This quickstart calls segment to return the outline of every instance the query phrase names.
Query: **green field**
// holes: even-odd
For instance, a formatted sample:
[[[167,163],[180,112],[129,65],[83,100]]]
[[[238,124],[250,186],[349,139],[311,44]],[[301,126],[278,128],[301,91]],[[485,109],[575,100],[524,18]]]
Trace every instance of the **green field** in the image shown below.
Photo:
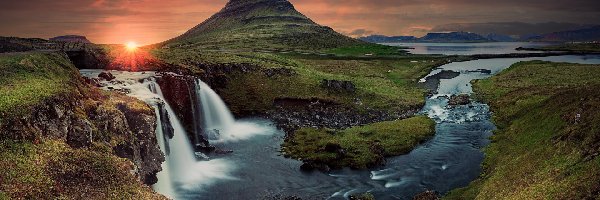
[[[600,190],[600,160],[598,156],[600,152],[600,95],[600,81],[595,74],[600,73],[600,66],[536,61],[518,63],[492,78],[475,82],[474,89],[479,99],[489,103],[493,112],[493,120],[499,127],[492,139],[493,143],[485,149],[486,158],[483,164],[484,172],[480,178],[471,183],[468,187],[452,191],[444,198],[452,199],[596,199]]]

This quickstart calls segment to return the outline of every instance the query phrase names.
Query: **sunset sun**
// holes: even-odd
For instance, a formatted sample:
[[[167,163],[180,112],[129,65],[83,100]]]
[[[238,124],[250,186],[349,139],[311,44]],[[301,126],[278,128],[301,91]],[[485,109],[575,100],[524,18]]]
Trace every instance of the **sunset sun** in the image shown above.
[[[126,49],[129,51],[134,51],[138,48],[138,44],[136,42],[130,41],[129,43],[128,41],[125,45]]]

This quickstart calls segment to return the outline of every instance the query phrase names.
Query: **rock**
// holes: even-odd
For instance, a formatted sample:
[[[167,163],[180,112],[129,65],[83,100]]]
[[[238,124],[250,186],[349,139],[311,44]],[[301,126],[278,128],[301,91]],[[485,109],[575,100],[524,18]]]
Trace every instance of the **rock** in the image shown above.
[[[276,76],[293,76],[297,74],[293,69],[285,68],[269,68],[269,69],[262,70],[266,76],[270,78]]]
[[[112,73],[108,72],[102,72],[97,76],[100,78],[102,78],[108,81],[110,81],[116,78]]]
[[[462,94],[458,95],[452,95],[449,99],[448,105],[454,106],[459,105],[466,105],[471,103],[470,96],[466,94]]]
[[[356,88],[354,84],[350,81],[331,80],[323,79],[321,82],[321,87],[324,88],[328,89],[331,91],[339,93],[354,93],[356,92]]]
[[[318,170],[324,172],[329,172],[331,169],[325,164],[320,163],[316,162],[308,161],[304,161],[300,168],[303,171],[309,171]]]
[[[473,73],[477,73],[490,74],[492,73],[492,71],[488,69],[478,69],[476,70],[468,70],[467,72]]]
[[[83,77],[85,82],[88,84],[89,84],[96,87],[101,87],[103,86],[99,83],[102,82],[97,78],[95,78]]]
[[[415,200],[438,200],[440,199],[436,193],[435,191],[426,191],[417,195],[412,199]]]

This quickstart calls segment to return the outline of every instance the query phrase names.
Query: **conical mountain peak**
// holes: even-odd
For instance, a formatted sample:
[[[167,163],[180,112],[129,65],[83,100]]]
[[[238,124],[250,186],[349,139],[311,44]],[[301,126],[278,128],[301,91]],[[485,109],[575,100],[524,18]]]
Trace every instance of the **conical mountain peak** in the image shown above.
[[[202,23],[191,29],[184,34],[167,42],[168,46],[201,46],[205,48],[241,48],[264,49],[280,48],[291,49],[313,49],[328,48],[348,45],[360,42],[356,40],[342,35],[336,32],[331,28],[323,26],[317,24],[294,8],[293,4],[286,0],[230,0],[221,10]]]

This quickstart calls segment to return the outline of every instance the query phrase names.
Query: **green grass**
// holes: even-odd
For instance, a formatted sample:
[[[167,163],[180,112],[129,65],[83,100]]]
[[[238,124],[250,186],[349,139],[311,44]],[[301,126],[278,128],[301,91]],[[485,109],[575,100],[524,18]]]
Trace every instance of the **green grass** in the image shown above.
[[[205,73],[196,66],[200,64],[245,63],[258,66],[262,69],[273,68],[287,68],[295,71],[297,75],[288,77],[283,76],[273,77],[268,77],[260,70],[254,72],[226,74],[228,81],[224,88],[217,89],[222,97],[231,108],[234,113],[263,113],[272,108],[274,99],[283,97],[294,98],[315,98],[331,100],[343,105],[361,110],[367,108],[395,111],[404,111],[421,107],[424,103],[424,95],[426,91],[415,86],[419,79],[429,73],[430,70],[444,61],[443,57],[415,56],[396,56],[365,58],[361,56],[330,55],[324,56],[313,54],[309,55],[294,53],[225,52],[201,51],[195,51],[183,49],[155,50],[155,55],[164,60],[196,74]],[[357,87],[357,94],[337,94],[320,87],[320,83],[323,79],[352,81]],[[364,103],[360,106],[353,104],[356,97]]]
[[[471,183],[468,187],[452,191],[445,198],[450,199],[575,199],[596,198],[600,188],[600,161],[599,154],[600,130],[600,94],[597,89],[600,85],[600,80],[593,75],[600,72],[600,66],[533,61],[518,63],[490,79],[477,81],[474,85],[474,89],[479,98],[489,103],[494,113],[493,118],[499,129],[492,138],[493,143],[485,150],[484,172],[479,179]],[[577,113],[580,117],[576,123]]]
[[[389,46],[376,44],[363,44],[359,45],[355,45],[343,47],[336,48],[325,51],[326,52],[332,54],[344,56],[391,56],[406,55],[407,51],[400,47]]]
[[[283,151],[285,155],[296,159],[324,164],[334,168],[348,167],[360,169],[371,167],[375,167],[384,157],[404,154],[409,152],[417,145],[431,137],[435,132],[434,128],[435,124],[432,120],[424,116],[418,116],[412,118],[394,121],[382,122],[340,130],[305,128],[298,130],[288,138],[282,146]],[[326,146],[339,146],[344,150],[345,154],[328,151]]]
[[[0,95],[0,118],[4,119],[20,115],[28,111],[33,106],[47,98],[62,93],[68,92],[73,90],[72,77],[77,72],[74,67],[65,56],[55,53],[33,53],[29,54],[10,54],[0,55]]]
[[[113,199],[117,198],[124,199],[140,198],[147,199],[160,199],[159,195],[155,194],[149,187],[143,185],[128,172],[133,168],[133,164],[125,159],[118,158],[108,153],[103,153],[79,149],[72,149],[65,144],[61,142],[51,140],[40,144],[34,144],[27,142],[5,140],[0,142],[0,153],[2,170],[0,170],[0,190],[3,197],[17,199],[78,199],[82,198],[103,199]]]

